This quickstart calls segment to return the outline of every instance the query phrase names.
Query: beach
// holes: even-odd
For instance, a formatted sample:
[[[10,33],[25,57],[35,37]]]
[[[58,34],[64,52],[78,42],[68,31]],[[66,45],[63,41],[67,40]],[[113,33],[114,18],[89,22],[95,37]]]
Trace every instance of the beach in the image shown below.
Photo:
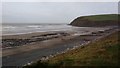
[[[68,50],[73,49],[78,47],[80,47],[76,45],[84,45],[90,42],[91,41],[96,40],[96,39],[101,37],[107,34],[111,33],[114,28],[113,27],[111,28],[100,28],[98,27],[96,31],[95,28],[92,28],[88,30],[85,30],[84,33],[80,33],[80,28],[74,29],[76,30],[66,31],[57,31],[41,32],[36,32],[23,34],[9,35],[3,35],[2,38],[2,54],[3,66],[22,66],[30,62],[41,59],[42,57],[46,57],[46,56],[59,54],[67,51]]]
[[[119,66],[118,62],[115,62],[118,56],[117,54],[115,55],[113,54],[117,53],[118,47],[119,49],[117,42],[117,33],[120,33],[119,27],[118,25],[120,21],[118,20],[119,14],[117,8],[118,10],[118,3],[116,2],[74,2],[73,0],[69,2],[55,2],[52,0],[50,3],[48,0],[44,2],[36,2],[39,0],[31,1],[24,1],[20,0],[19,2],[10,2],[6,1],[1,3],[2,9],[0,16],[1,14],[0,36],[1,40],[0,49],[0,66],[3,68],[9,67],[26,68],[27,66],[31,68],[46,68],[46,66],[52,66],[56,65],[61,67],[68,66],[78,66],[80,65],[85,66],[96,66],[94,65],[103,66],[109,66],[118,64]],[[49,64],[49,59],[51,63],[55,61],[51,59],[54,58],[54,60],[59,62],[54,64]],[[89,61],[90,62],[92,63],[89,65]],[[117,45],[115,46],[111,47],[113,46],[111,45]],[[58,57],[61,56],[61,58]],[[61,61],[58,60],[60,59]],[[83,64],[80,63],[82,62]],[[34,66],[36,67],[31,67]]]
[[[23,25],[25,24],[11,24],[9,25],[3,25],[2,36],[2,45],[3,45],[2,47],[3,49],[8,48],[19,46],[27,45],[27,44],[41,41],[55,39],[53,38],[58,38],[66,36],[70,36],[81,35],[88,34],[92,32],[95,32],[99,30],[106,30],[112,27],[101,27],[103,28],[97,27],[76,27],[68,25],[62,24],[49,24],[45,25],[47,24],[39,25],[27,24]],[[23,31],[28,30],[25,32]]]

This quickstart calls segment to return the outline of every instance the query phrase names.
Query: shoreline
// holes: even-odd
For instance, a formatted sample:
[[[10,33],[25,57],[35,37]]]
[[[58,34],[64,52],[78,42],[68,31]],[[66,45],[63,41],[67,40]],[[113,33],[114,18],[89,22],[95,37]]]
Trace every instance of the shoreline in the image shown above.
[[[73,36],[69,35],[73,33],[60,32],[48,32],[44,33],[39,33],[27,34],[28,35],[30,36],[25,37],[23,36],[26,36],[26,33],[25,35],[15,35],[9,36],[5,36],[3,37],[2,41],[3,39],[2,43],[3,42],[5,41],[3,40],[4,38],[6,42],[4,43],[9,42],[9,41],[6,40],[11,40],[11,42],[13,42],[17,43],[18,42],[22,43],[26,41],[24,41],[26,38],[28,41],[27,40],[28,43],[20,45],[21,46],[15,46],[11,47],[13,46],[6,48],[8,47],[2,48],[3,52],[3,56],[11,55],[21,53],[26,52],[37,49],[45,48],[48,47],[46,48],[53,46],[55,44],[59,44],[63,42],[65,41],[63,40],[69,40],[69,38],[73,38]],[[24,39],[23,42],[22,41],[20,42],[20,40],[21,40]],[[19,41],[17,41],[15,42],[15,40],[19,40]],[[17,52],[19,49],[20,51],[17,53]],[[6,44],[8,45],[10,43]],[[52,35],[54,36],[49,36]],[[2,45],[4,46],[5,44]],[[44,37],[41,37],[42,36]],[[47,43],[49,44],[46,44]]]
[[[94,66],[101,66],[99,65],[103,66],[102,65],[106,66],[106,63],[108,67],[111,66],[117,66],[115,65],[119,66],[118,61],[119,60],[115,58],[118,58],[118,53],[119,51],[118,46],[119,48],[118,36],[120,32],[120,30],[117,31],[116,31],[106,36],[95,41],[85,45],[85,46],[78,47],[75,49],[70,50],[64,53],[59,54],[50,56],[48,57],[43,57],[43,58],[33,62],[26,64],[25,67],[38,66],[38,67],[40,66],[51,67],[52,64],[53,68],[55,66],[59,66],[63,67],[70,66],[74,66],[74,65],[79,67],[88,65],[92,66],[96,65]],[[82,61],[79,63],[74,61]],[[90,61],[89,59],[93,60],[95,61]],[[103,59],[99,61],[98,61],[99,59]],[[96,61],[96,63],[92,63],[94,62]],[[71,65],[68,63],[72,63]],[[88,59],[85,58],[90,58]],[[99,63],[102,62],[101,64]],[[110,64],[112,63],[113,65]],[[110,61],[112,62],[109,62]]]
[[[76,50],[80,48],[82,49],[87,46],[93,43],[95,43],[101,40],[102,39],[103,39],[110,36],[114,34],[117,34],[120,30],[118,29],[113,30],[115,31],[110,32],[110,33],[103,36],[97,38],[90,41],[91,40],[88,41],[87,39],[86,43],[81,44],[77,44],[79,45],[72,47],[74,48],[69,49],[68,47],[65,51],[59,52],[61,53],[58,52],[55,54],[54,55],[52,54],[48,56],[44,56],[41,58],[34,61],[28,63],[23,66],[28,66],[28,67],[33,65],[37,63],[38,62],[42,64],[42,63],[46,62],[50,62],[50,60],[60,56],[64,54],[68,54],[66,53],[72,52],[72,54],[74,53],[72,51]],[[83,36],[93,36],[90,34],[86,35],[80,35]],[[97,35],[95,36],[99,36],[101,35]],[[111,30],[110,29],[110,31],[111,31]]]
[[[37,46],[39,49],[38,44],[41,43],[41,45],[43,44],[43,42],[47,41],[52,41],[50,42],[45,42],[48,43],[54,42],[53,43],[55,42],[53,41],[60,40],[56,43],[62,42],[60,41],[61,39],[63,43],[65,40],[72,40],[70,39],[74,38],[78,36],[79,37],[80,36],[84,38],[84,36],[87,37],[87,36],[91,36],[92,38],[93,34],[95,37],[95,35],[98,36],[95,34],[99,34],[95,32],[94,32],[83,34],[81,34],[81,35],[74,32],[67,31],[69,32],[61,31],[51,31],[53,32],[49,31],[51,32],[38,32],[25,34],[13,35],[2,36],[2,50],[3,50],[7,51],[5,50],[11,50],[16,48],[20,49],[18,48],[24,48],[25,50],[25,47],[29,47],[32,46],[30,47]],[[39,47],[45,47],[43,46],[41,46]],[[29,50],[35,49],[33,48]],[[110,27],[109,30],[111,30]],[[87,39],[82,39],[85,40]],[[9,46],[4,46],[7,45]]]
[[[87,44],[88,41],[96,40],[97,38],[102,37],[107,34],[112,33],[110,32],[114,31],[114,29],[108,29],[110,30],[101,31],[93,32],[89,34],[83,35],[73,35],[76,33],[72,32],[74,33],[70,32],[71,33],[67,32],[59,32],[53,33],[55,32],[45,34],[43,33],[44,34],[39,34],[39,33],[35,35],[36,34],[29,35],[29,36],[27,35],[26,37],[22,36],[23,37],[19,36],[20,37],[14,36],[14,38],[20,38],[18,39],[22,38],[26,39],[27,38],[31,38],[31,36],[33,40],[33,38],[37,39],[35,38],[39,39],[42,36],[44,36],[48,38],[49,37],[50,39],[49,40],[45,40],[41,42],[40,41],[36,42],[36,41],[32,43],[28,44],[27,44],[23,46],[7,49],[3,49],[3,65],[18,65],[16,66],[21,65],[23,65],[34,60],[36,59],[34,58],[38,59],[42,58],[44,56],[48,56],[52,54],[60,53],[66,50],[66,49],[69,50],[73,48],[73,49],[78,47],[80,47],[75,45],[82,45]],[[9,35],[8,37],[4,37],[4,39],[9,38],[10,38]],[[19,60],[16,58],[20,57],[22,58],[19,58]],[[30,57],[28,61],[28,59],[29,55]],[[57,36],[57,38],[53,38],[55,37]],[[23,60],[27,59],[26,60],[26,61]],[[9,62],[6,61],[9,60]],[[64,35],[65,33],[65,37]],[[12,37],[13,39],[13,36]],[[16,61],[17,60],[19,61]],[[12,62],[14,63],[11,63]]]
[[[24,45],[25,45],[29,43],[35,42],[39,42],[47,40],[49,40],[62,37],[65,36],[69,36],[73,34],[72,32],[56,31],[54,32],[40,32],[34,33],[24,34],[20,35],[22,34],[16,35],[12,35],[2,36],[2,42],[3,46],[8,45],[10,46],[5,46],[8,47],[14,47],[14,45],[19,46],[18,44],[15,44],[15,43],[19,42],[19,44],[21,43],[25,43],[20,45]],[[1,47],[4,48],[5,48],[5,47]]]

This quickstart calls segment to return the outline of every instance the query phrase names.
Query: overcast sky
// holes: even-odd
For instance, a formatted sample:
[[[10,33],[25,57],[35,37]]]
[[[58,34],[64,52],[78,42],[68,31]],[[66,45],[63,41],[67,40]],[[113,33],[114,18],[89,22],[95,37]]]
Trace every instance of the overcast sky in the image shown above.
[[[118,12],[118,3],[116,2],[3,2],[2,5],[2,22],[5,23],[69,23],[74,19],[77,17],[82,16],[90,15],[103,14],[117,14]]]
[[[119,0],[0,0],[3,2],[119,2]]]

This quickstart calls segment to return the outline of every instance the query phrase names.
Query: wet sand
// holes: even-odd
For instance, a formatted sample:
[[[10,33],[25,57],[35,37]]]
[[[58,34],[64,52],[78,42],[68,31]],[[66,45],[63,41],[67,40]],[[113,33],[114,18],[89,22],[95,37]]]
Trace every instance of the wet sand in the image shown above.
[[[70,38],[72,38],[69,33],[61,32],[54,32],[48,33],[50,32],[46,33],[48,32],[44,33],[42,33],[30,34],[26,35],[26,37],[22,37],[25,35],[14,35],[16,36],[12,35],[12,37],[10,36],[3,36],[2,41],[3,56],[5,56],[18,53],[28,51],[35,49],[43,48],[53,46],[51,45],[62,43],[64,38],[64,40],[66,40]]]
[[[37,33],[40,35],[27,34],[26,37],[22,37],[25,35],[20,35],[14,36],[10,37],[12,36],[3,36],[2,41],[2,42],[3,48],[2,46],[3,49],[8,48],[19,46],[21,46],[29,44],[43,41],[52,39],[59,38],[65,36],[69,36],[70,34],[63,32],[55,32],[57,33],[53,32],[55,33],[43,33],[45,34]]]

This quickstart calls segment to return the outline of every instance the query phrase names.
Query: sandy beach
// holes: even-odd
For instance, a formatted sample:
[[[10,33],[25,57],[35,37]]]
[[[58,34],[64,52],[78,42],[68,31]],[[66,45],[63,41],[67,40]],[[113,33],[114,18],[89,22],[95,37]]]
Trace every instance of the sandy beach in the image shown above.
[[[36,49],[45,48],[47,47],[48,48],[52,46],[57,44],[64,43],[66,41],[72,39],[70,38],[75,38],[69,34],[71,33],[61,32],[50,32],[52,33],[48,32],[44,32],[46,33],[36,33],[20,35],[5,36],[3,38],[4,41],[2,41],[6,43],[2,45],[5,46],[5,44],[10,46],[3,47],[3,56],[5,56],[15,54],[21,53],[32,50]],[[12,46],[10,43],[7,44],[6,42],[13,42]],[[9,40],[11,41],[6,41]],[[18,41],[14,41],[17,40],[18,40]],[[22,41],[19,40],[24,40]],[[18,43],[19,42],[21,43]],[[16,44],[17,43],[19,44]],[[25,44],[22,44],[23,43]],[[14,45],[15,44],[17,45]]]
[[[58,31],[50,32],[46,32],[40,33],[42,32],[26,34],[19,35],[15,35],[3,36],[2,41],[2,51],[3,65],[7,66],[11,65],[15,66],[19,66],[29,63],[27,62],[32,62],[33,60],[37,60],[43,57],[44,56],[54,55],[58,53],[61,53],[67,50],[73,49],[80,46],[76,46],[78,45],[84,45],[91,41],[93,41],[111,33],[116,30],[114,28],[110,29],[112,28],[109,29],[105,29],[104,31],[100,31],[100,30],[86,34],[80,35],[73,32]]]

